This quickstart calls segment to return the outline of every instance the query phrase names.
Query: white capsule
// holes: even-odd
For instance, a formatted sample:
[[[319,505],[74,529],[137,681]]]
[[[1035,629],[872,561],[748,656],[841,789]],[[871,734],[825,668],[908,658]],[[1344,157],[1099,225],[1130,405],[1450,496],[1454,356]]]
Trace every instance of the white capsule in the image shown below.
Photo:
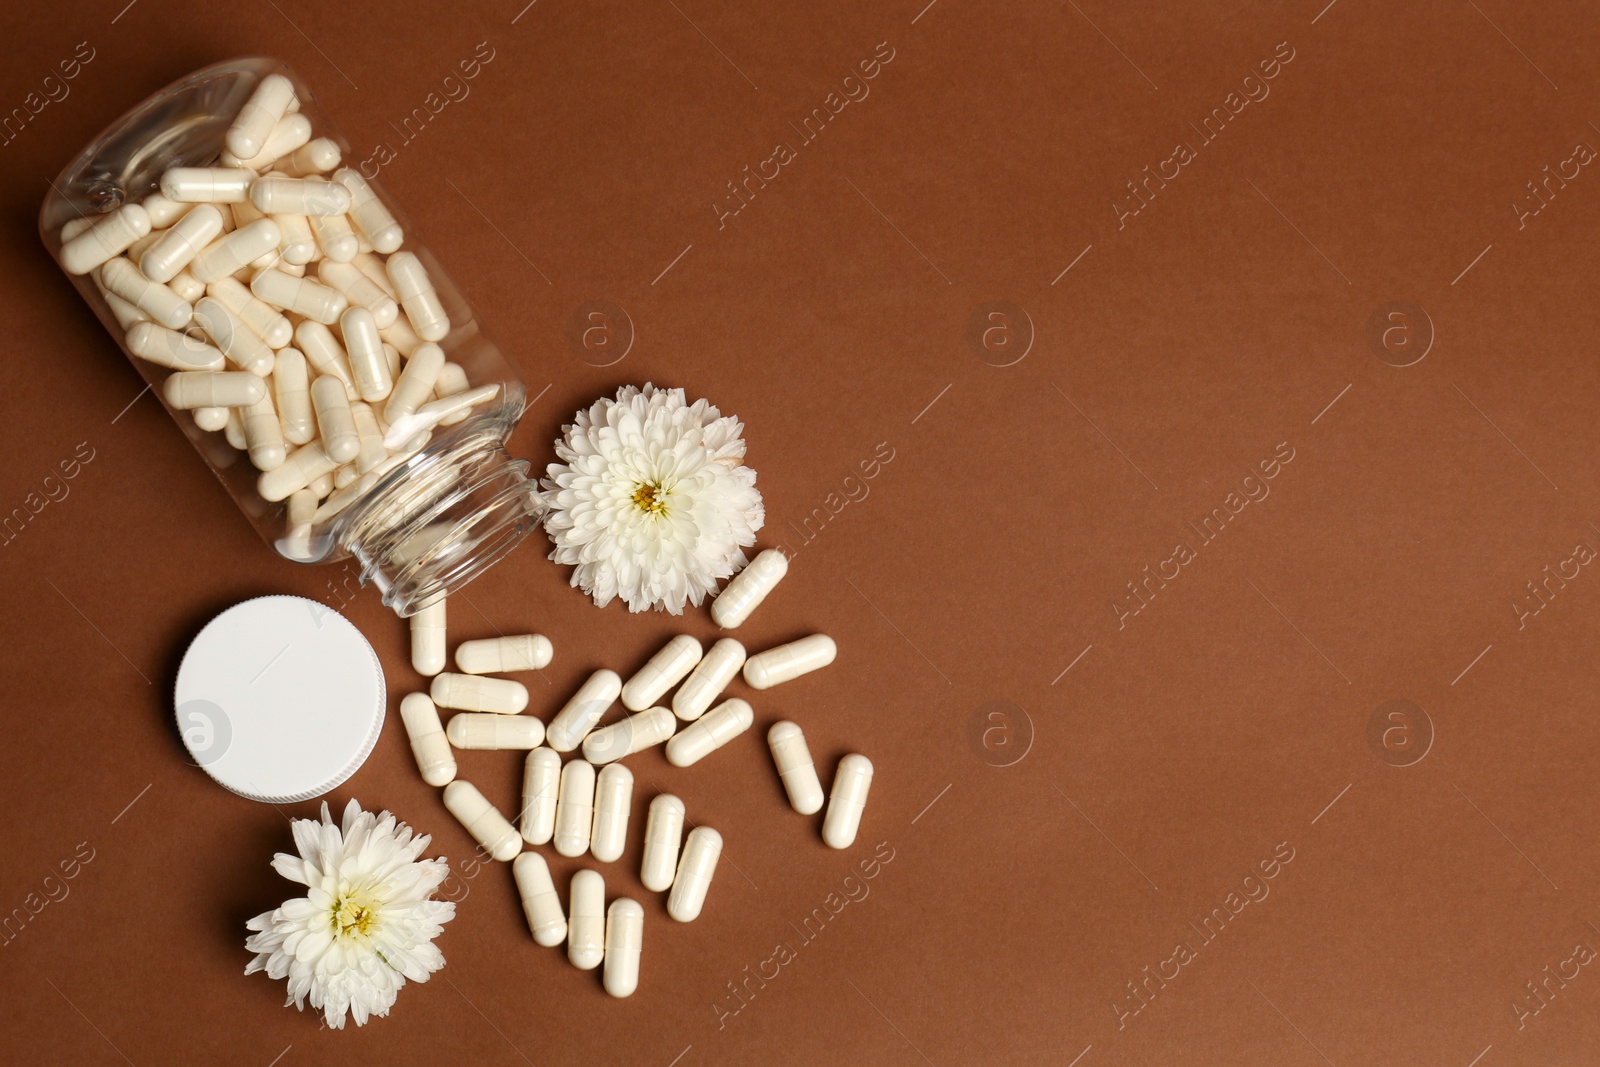
[[[360,450],[357,457],[356,468],[358,474],[365,474],[381,465],[389,456],[376,415],[368,404],[356,400],[350,406],[360,442]]]
[[[320,178],[262,177],[251,183],[248,200],[259,211],[265,214],[287,214],[303,216],[343,215],[350,207],[350,192],[339,183]]]
[[[411,326],[422,340],[439,341],[448,334],[450,326],[449,320],[424,266],[415,254],[410,252],[397,252],[386,259],[386,269]]]
[[[182,371],[221,371],[225,363],[223,354],[217,349],[196,336],[167,329],[144,320],[133,325],[126,334],[125,343],[133,354],[147,361]]]
[[[390,326],[381,328],[380,333],[385,342],[395,347],[400,354],[408,358],[413,357],[418,348],[424,343],[411,328],[409,322],[401,315]],[[462,375],[462,387],[466,388],[465,375]],[[386,273],[383,278],[388,281]]]
[[[327,487],[316,494],[319,500],[332,490],[332,472],[339,465],[327,455],[318,442],[313,441],[298,448],[287,457],[283,465],[270,472],[263,473],[257,481],[257,493],[269,502],[281,501],[297,490],[311,487],[314,491],[321,488],[320,479],[327,475]]]
[[[802,730],[796,723],[785,720],[774,724],[768,732],[768,743],[777,769],[791,805],[797,813],[809,815],[821,810],[824,796],[820,782]]]
[[[753,710],[747,702],[738,698],[730,698],[700,718],[690,723],[667,743],[666,754],[668,761],[678,767],[690,766],[749,729],[753,723]]]
[[[744,681],[753,688],[760,690],[788,681],[832,663],[837,651],[835,642],[827,635],[815,634],[757,654],[746,661],[743,671]]]
[[[240,271],[233,273],[235,278],[248,284],[257,275],[266,270],[271,269],[295,278],[303,278],[306,273],[306,266],[302,264],[293,264],[282,258],[280,254],[275,252],[265,255]]]
[[[652,892],[663,892],[670,889],[675,877],[686,809],[681,799],[671,794],[659,794],[650,803],[646,825],[641,872],[641,883]]]
[[[484,850],[496,860],[509,861],[520,853],[523,842],[518,832],[472,783],[457,778],[444,787],[443,798],[446,807],[461,823]]]
[[[152,232],[148,214],[138,204],[126,204],[93,224],[63,244],[58,257],[60,264],[68,274],[83,275],[118,255],[138,240]]]
[[[588,869],[581,869],[572,876],[570,892],[569,921],[567,936],[569,961],[581,970],[591,970],[600,965],[604,957],[604,880],[598,872]]]
[[[393,383],[373,314],[364,307],[351,307],[344,311],[339,320],[344,345],[358,392],[363,400],[373,403],[385,399],[391,391]]]
[[[341,160],[341,151],[336,142],[326,138],[318,138],[308,141],[277,162],[279,172],[289,177],[305,177],[310,175],[327,173],[338,167]]]
[[[170,329],[181,329],[188,324],[192,315],[192,306],[166,286],[150,280],[127,258],[119,256],[108,260],[100,269],[100,279],[107,291],[125,300],[151,320]]]
[[[446,664],[447,624],[447,599],[441,598],[435,602],[411,615],[409,621],[411,660],[414,669],[420,674],[431,677],[442,671]]]
[[[453,362],[447,362],[441,370],[435,389],[435,394],[439,401],[455,400],[469,391],[470,383],[465,371],[460,365]],[[439,421],[441,425],[451,425],[468,417],[468,411],[457,408],[447,414],[440,412]]]
[[[326,325],[308,319],[301,322],[295,327],[295,339],[307,362],[318,374],[334,377],[344,385],[347,396],[353,398],[356,394],[353,378],[342,347]]]
[[[274,351],[217,298],[208,296],[198,301],[193,310],[193,319],[232,363],[242,369],[262,377],[272,374],[275,362]]]
[[[247,199],[236,203],[222,205],[220,210],[230,212],[235,227],[242,227],[266,217],[266,214],[255,207],[252,202]],[[280,247],[282,242],[281,227],[280,228]]]
[[[338,320],[349,305],[344,295],[311,279],[295,277],[277,269],[267,269],[256,275],[251,282],[251,290],[257,297],[278,308],[298,314],[324,325],[330,325]]]
[[[222,407],[203,407],[194,409],[191,413],[196,426],[208,432],[213,432],[221,430],[226,426],[230,409]]]
[[[420,345],[397,377],[384,409],[384,420],[392,424],[412,414],[430,398],[439,372],[445,362],[444,353],[438,345],[428,342]],[[386,350],[393,351],[392,346],[385,345]]]
[[[498,674],[542,669],[551,662],[553,655],[552,645],[548,638],[534,634],[467,641],[458,646],[455,655],[456,667],[465,674]]]
[[[360,449],[360,441],[343,384],[332,376],[322,375],[313,380],[310,388],[311,398],[321,439],[329,456],[341,465],[355,459]]]
[[[398,351],[390,344],[383,342],[382,347],[389,374],[392,381],[398,380],[402,367],[402,360]]]
[[[325,284],[344,294],[352,306],[364,308],[372,314],[375,326],[381,330],[393,324],[399,316],[399,305],[388,293],[371,280],[365,272],[352,263],[341,263],[326,259],[318,265],[318,277]]]
[[[740,642],[732,638],[722,638],[715,642],[704,657],[684,681],[675,694],[671,705],[675,713],[683,721],[692,721],[699,718],[738,674],[746,659],[746,650]]]
[[[297,348],[285,347],[277,351],[274,366],[273,383],[277,407],[283,426],[283,432],[287,442],[297,446],[309,442],[315,435],[314,413],[310,401],[308,377],[305,358]]]
[[[280,239],[278,249],[282,267],[301,267],[317,258],[320,254],[307,219],[303,216],[287,214],[273,216],[280,229]]]
[[[99,220],[93,217],[81,215],[79,217],[71,219],[62,226],[58,234],[60,241],[63,245],[90,228]],[[151,228],[155,228],[153,222]]]
[[[349,189],[352,199],[351,216],[356,226],[375,251],[386,254],[394,252],[401,246],[403,235],[397,222],[367,181],[358,171],[345,167],[335,174],[335,178]]]
[[[431,786],[443,786],[454,780],[457,772],[457,763],[440,721],[437,708],[426,694],[412,693],[403,698],[400,705],[401,717],[411,745],[412,751],[423,780]]]
[[[210,204],[197,205],[168,229],[162,232],[160,238],[144,251],[139,260],[139,270],[152,281],[167,283],[182,270],[208,245],[223,232],[223,220],[221,210]]]
[[[548,727],[547,741],[551,748],[560,753],[570,752],[578,747],[604,713],[616,700],[621,690],[621,679],[616,673],[607,669],[602,669],[595,672],[557,714]]]
[[[153,245],[161,239],[162,233],[153,231],[139,239],[129,246],[124,255],[129,261],[136,265]],[[102,273],[106,265],[102,264],[101,269]]]
[[[530,716],[466,712],[453,716],[447,727],[448,740],[455,748],[470,750],[531,750],[540,746],[544,735],[543,722]]]
[[[591,763],[606,764],[666,741],[673,736],[677,721],[669,709],[658,707],[631,715],[618,722],[591,732],[583,741],[583,755]]]
[[[247,448],[252,463],[259,471],[271,471],[282,465],[286,458],[287,452],[279,418],[273,403],[271,390],[264,390],[264,394],[258,402],[241,409]]]
[[[246,200],[250,183],[255,179],[255,173],[248,169],[232,167],[199,168],[195,167],[178,167],[168,169],[160,180],[161,193],[169,200],[187,203],[234,203]]]
[[[620,898],[613,901],[608,908],[604,952],[603,986],[608,994],[616,998],[626,998],[637,990],[644,918],[644,912],[640,903],[628,898]]]
[[[354,463],[350,463],[336,469],[334,473],[334,484],[336,489],[342,489],[353,484],[359,477],[359,473]]]
[[[723,846],[721,834],[709,827],[699,825],[687,835],[668,900],[668,913],[676,921],[689,922],[699,917]]]
[[[329,460],[329,468],[309,482],[308,486],[320,500],[328,496],[333,490],[333,470],[336,465]],[[319,507],[318,522],[324,517]]]
[[[670,689],[686,676],[702,658],[702,646],[693,636],[682,634],[672,638],[643,666],[624,685],[621,696],[623,705],[631,711],[638,711],[651,707]]]
[[[230,407],[225,409],[228,417],[224,427],[224,436],[229,445],[234,449],[243,452],[247,447],[247,442],[244,431],[243,422],[239,408]]]
[[[782,550],[774,548],[762,551],[737,575],[732,578],[711,605],[711,614],[714,622],[722,628],[731,629],[741,625],[772,590],[788,571],[788,559]]]
[[[139,202],[149,218],[152,230],[162,230],[174,225],[193,208],[192,204],[173,201],[158,193],[152,193]]]
[[[275,168],[275,164],[308,143],[312,130],[310,120],[302,114],[289,114],[278,120],[267,137],[261,149],[253,156],[241,158],[230,151],[222,152],[219,161],[223,166],[236,166],[260,172]]]
[[[253,295],[247,287],[230,276],[215,281],[205,288],[207,293],[218,300],[271,349],[282,349],[292,340],[293,328],[286,317]]]
[[[520,818],[521,832],[525,840],[531,844],[540,845],[548,843],[553,836],[557,814],[561,758],[555,751],[547,747],[540,747],[530,751],[526,759],[523,790],[523,805]]]
[[[120,328],[125,332],[138,323],[150,321],[145,314],[122,298],[106,290],[103,285],[99,285],[99,290],[113,316],[117,321]]]
[[[575,857],[583,854],[589,847],[593,816],[596,779],[594,767],[582,759],[569,760],[563,767],[560,776],[553,843],[557,852],[563,856]]]
[[[500,388],[499,384],[490,384],[426,403],[410,416],[404,416],[392,424],[385,439],[393,445],[397,445],[420,433],[429,431],[436,426],[449,425],[460,421],[470,415],[470,409],[493,399],[498,395]]]
[[[270,219],[261,219],[215,240],[198,254],[189,266],[189,272],[199,281],[206,284],[235,273],[263,256],[275,253],[281,237],[277,224]],[[255,294],[270,303],[275,303],[257,290]]]
[[[630,814],[634,779],[632,773],[620,764],[612,764],[602,768],[597,778],[590,846],[592,857],[602,862],[614,862],[622,857],[626,845],[626,835]]]
[[[261,80],[236,116],[224,137],[227,150],[242,158],[255,156],[263,148],[274,126],[286,114],[291,101],[296,98],[292,83],[281,74],[269,74]]]
[[[246,407],[262,399],[266,394],[265,382],[259,376],[245,372],[181,372],[170,375],[163,384],[163,395],[172,407],[187,409],[216,406],[227,407]]]
[[[359,243],[347,216],[339,215],[308,216],[308,221],[318,245],[326,257],[337,262],[350,262],[359,252]]]
[[[206,286],[195,278],[188,270],[180,272],[167,283],[169,287],[183,299],[192,304],[206,294]]]
[[[535,942],[544,947],[551,947],[561,944],[567,936],[567,923],[547,864],[543,857],[533,852],[523,852],[513,862],[513,873],[526,919]]]
[[[371,252],[361,252],[351,260],[351,265],[356,267],[388,296],[392,299],[397,299],[397,295],[389,278],[382,258]]]
[[[441,706],[463,710],[489,712],[500,714],[518,714],[526,708],[528,703],[528,692],[522,684],[513,680],[452,673],[441,673],[435,677],[431,685],[431,691],[434,701]]]
[[[834,849],[845,849],[855,841],[872,780],[874,768],[870,760],[863,755],[852,753],[842,758],[838,766],[830,793],[822,831],[824,842]]]

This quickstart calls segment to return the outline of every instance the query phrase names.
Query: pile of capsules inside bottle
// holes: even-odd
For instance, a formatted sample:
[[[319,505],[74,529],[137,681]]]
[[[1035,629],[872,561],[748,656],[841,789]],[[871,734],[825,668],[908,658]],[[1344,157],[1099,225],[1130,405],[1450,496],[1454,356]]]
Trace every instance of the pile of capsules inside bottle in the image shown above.
[[[667,761],[680,769],[699,762],[753,726],[753,707],[740,697],[716,701],[740,670],[748,686],[759,691],[828,665],[837,654],[834,640],[820,633],[750,656],[737,639],[721,638],[705,653],[692,635],[675,636],[625,683],[610,669],[597,670],[547,724],[526,713],[529,691],[518,681],[489,675],[541,669],[553,658],[551,642],[538,634],[462,642],[455,651],[456,673],[440,673],[446,665],[446,610],[443,600],[410,619],[413,666],[433,679],[430,693],[405,696],[400,710],[422,778],[443,788],[443,802],[488,855],[512,862],[514,878],[534,941],[549,948],[565,943],[571,964],[586,971],[604,964],[603,985],[613,997],[628,997],[637,988],[645,911],[638,902],[621,896],[606,906],[604,877],[592,868],[575,872],[565,913],[545,858],[523,846],[552,844],[559,855],[613,863],[625,853],[634,779],[621,760],[664,743]],[[667,892],[667,913],[678,922],[692,922],[701,913],[724,842],[717,830],[698,824],[685,837],[686,805],[669,792],[652,799],[644,831],[640,882],[651,892]],[[470,782],[458,779],[453,749],[528,749],[519,829]],[[833,849],[848,848],[856,838],[874,769],[868,757],[852,753],[840,759],[828,799],[821,837]],[[768,730],[769,748],[790,804],[800,814],[813,815],[824,806],[823,790],[800,726],[781,720]],[[787,557],[778,549],[767,549],[730,581],[711,606],[712,621],[726,630],[742,624],[788,570]],[[608,726],[595,727],[618,697],[631,714]],[[446,726],[441,724],[439,708],[458,709]],[[677,685],[669,707],[657,704]]]
[[[76,218],[62,228],[59,262],[70,275],[90,274],[125,333],[127,348],[140,359],[172,369],[161,387],[170,406],[191,411],[198,427],[220,432],[260,470],[257,491],[269,503],[287,502],[286,544],[304,547],[313,525],[337,515],[428,441],[435,427],[453,424],[499,393],[497,383],[472,388],[465,371],[438,346],[451,325],[422,261],[403,247],[403,234],[392,213],[358,171],[343,167],[338,144],[313,134],[288,79],[275,73],[262,79],[227,131],[218,166],[169,168],[161,177],[160,191],[96,219]]]

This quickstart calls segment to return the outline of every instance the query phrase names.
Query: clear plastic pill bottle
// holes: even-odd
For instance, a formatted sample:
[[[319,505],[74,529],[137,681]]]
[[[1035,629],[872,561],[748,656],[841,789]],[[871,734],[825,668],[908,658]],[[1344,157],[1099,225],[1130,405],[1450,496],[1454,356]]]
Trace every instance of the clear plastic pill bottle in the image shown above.
[[[282,61],[250,57],[206,67],[156,93],[107,128],[60,173],[40,212],[43,243],[265,540],[287,559],[310,563],[354,559],[391,608],[406,617],[464,585],[536,530],[542,515],[528,463],[508,456],[505,442],[527,403],[525,384],[398,206],[361,167],[349,141],[319,109],[307,83]]]

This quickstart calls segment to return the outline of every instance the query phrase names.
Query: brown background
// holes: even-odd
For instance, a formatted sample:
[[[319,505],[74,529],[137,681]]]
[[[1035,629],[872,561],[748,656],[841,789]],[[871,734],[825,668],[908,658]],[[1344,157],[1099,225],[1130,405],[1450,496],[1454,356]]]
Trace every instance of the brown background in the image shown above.
[[[83,40],[96,58],[1,154],[5,452],[0,507],[18,506],[83,441],[95,458],[0,554],[10,732],[0,756],[6,827],[0,911],[20,907],[83,842],[95,857],[0,953],[6,1062],[473,1063],[1004,1063],[1543,1064],[1593,1061],[1600,980],[1587,966],[1520,1030],[1513,1002],[1581,942],[1600,946],[1594,724],[1600,580],[1587,567],[1521,628],[1514,602],[1579,544],[1600,548],[1594,428],[1600,178],[1587,167],[1521,228],[1511,204],[1583,142],[1596,147],[1597,23],[1584,4],[1298,2],[1290,4],[910,3],[793,7],[704,3],[191,4],[101,0],[7,8],[0,106],[15,107]],[[439,942],[450,964],[370,1027],[336,1034],[281,1006],[282,984],[244,975],[243,921],[291,892],[267,865],[314,803],[276,810],[227,795],[181,758],[166,695],[184,642],[217,610],[253,594],[295,592],[343,609],[379,649],[396,699],[414,685],[401,625],[343,568],[296,568],[263,546],[155,403],[78,298],[32,232],[48,178],[105,123],[174,77],[234,54],[278,54],[302,71],[353,141],[375,144],[485,40],[495,57],[382,176],[539,392],[514,445],[540,464],[569,412],[627,381],[679,385],[744,418],[770,519],[762,539],[797,551],[791,575],[739,636],[755,648],[818,629],[838,638],[836,666],[756,699],[759,728],[692,772],[637,758],[636,819],[656,786],[675,791],[729,842],[703,918],[680,927],[637,884],[637,833],[607,887],[647,902],[642,990],[624,1003],[528,937],[506,869],[471,865],[471,843],[418,776],[395,718],[365,768],[329,799],[394,809],[454,861],[461,907]],[[715,634],[703,609],[679,619],[594,610],[530,544],[452,604],[453,639],[536,628],[558,651],[531,691],[546,716],[598,665],[630,672],[670,633]],[[780,715],[802,721],[824,771],[853,748],[879,768],[858,845],[837,854],[784,805],[760,732]],[[722,230],[710,204],[883,41],[896,57],[833,124]],[[1295,59],[1122,229],[1112,203],[1285,40]],[[1283,441],[1295,459],[1125,626],[1110,606]],[[894,861],[721,1030],[717,1005],[881,841]],[[1153,968],[1281,842],[1295,859],[1137,1015],[1125,984]],[[624,308],[638,336],[622,363],[595,369],[565,338],[575,308],[603,298]],[[894,457],[813,540],[797,529],[881,443]],[[507,810],[518,802],[520,759],[473,752],[462,771]],[[1368,719],[1390,699],[1425,710],[1389,739],[1369,744]],[[968,333],[975,311],[995,300],[1015,309],[987,350]],[[1391,342],[1369,343],[1368,319],[1391,300],[1413,301]]]

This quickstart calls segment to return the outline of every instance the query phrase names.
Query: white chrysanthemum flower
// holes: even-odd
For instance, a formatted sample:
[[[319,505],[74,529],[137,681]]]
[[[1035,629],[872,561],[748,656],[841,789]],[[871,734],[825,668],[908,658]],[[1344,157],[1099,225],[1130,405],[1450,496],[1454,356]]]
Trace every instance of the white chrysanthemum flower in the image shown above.
[[[454,903],[429,899],[450,872],[446,859],[417,860],[430,841],[387,812],[364,812],[353,798],[345,809],[342,826],[335,824],[324,801],[320,820],[294,820],[293,833],[300,856],[278,853],[271,864],[281,876],[308,887],[308,892],[250,920],[246,949],[258,953],[245,969],[246,975],[263,970],[273,979],[287,978],[288,1003],[302,1010],[308,997],[314,1009],[321,1009],[329,1027],[343,1028],[347,1010],[360,1027],[372,1016],[386,1016],[405,980],[424,982],[445,963],[433,940],[455,913]]]
[[[682,389],[622,386],[615,400],[603,399],[577,414],[554,447],[561,462],[549,464],[541,498],[547,509],[544,525],[554,544],[551,560],[576,567],[571,581],[603,607],[619,595],[633,613],[656,607],[680,615],[686,602],[698,606],[747,561],[742,549],[752,544],[765,518],[755,472],[742,463],[746,448],[740,422],[700,399],[690,406]]]

